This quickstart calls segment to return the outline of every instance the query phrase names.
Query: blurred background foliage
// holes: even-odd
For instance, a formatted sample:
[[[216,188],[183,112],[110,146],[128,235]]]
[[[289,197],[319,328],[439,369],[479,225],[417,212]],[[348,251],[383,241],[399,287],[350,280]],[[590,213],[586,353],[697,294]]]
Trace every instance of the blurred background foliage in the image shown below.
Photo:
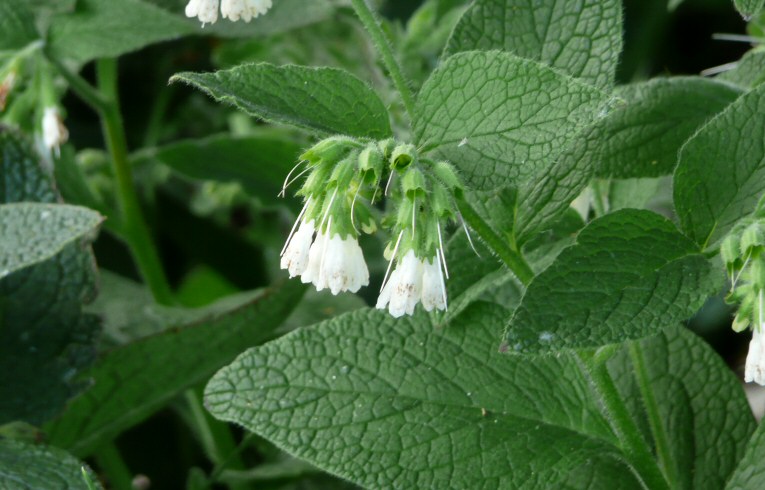
[[[171,75],[183,71],[208,71],[256,61],[342,67],[375,84],[386,103],[394,100],[372,48],[349,9],[340,9],[330,19],[286,33],[258,39],[226,39],[215,37],[189,37],[156,45],[120,58],[120,93],[130,148],[144,207],[178,300],[185,307],[202,307],[237,292],[263,288],[285,276],[278,268],[278,254],[294,218],[295,200],[277,201],[276,195],[302,146],[310,144],[305,135],[262,125],[182,84],[167,85]],[[625,48],[618,72],[618,83],[628,83],[658,76],[692,74],[737,60],[752,47],[749,43],[715,39],[718,33],[746,34],[747,26],[728,0],[685,0],[668,10],[667,0],[625,0]],[[153,488],[181,488],[188,479],[190,488],[204,488],[212,464],[205,453],[204,434],[191,433],[185,420],[195,416],[181,399],[119,437],[116,443],[131,473],[144,475]],[[112,207],[108,156],[99,148],[104,148],[98,118],[72,93],[63,98],[71,139],[56,170],[63,197],[108,212]],[[430,3],[425,7],[417,0],[387,0],[380,5],[389,22],[387,26],[414,87],[418,86],[432,69],[465,2],[451,0]],[[233,467],[221,477],[233,487],[245,482],[261,489],[338,488],[349,486],[285,455],[265,441],[252,436],[240,458],[250,470]],[[730,331],[730,312],[720,298],[711,301],[693,321],[693,328],[706,337],[734,369],[739,368],[747,339]],[[127,248],[110,232],[108,223],[93,247],[101,269],[139,281]],[[306,299],[308,306],[292,315],[293,326],[315,322],[315,306],[321,303],[324,317],[360,306],[357,297],[335,298],[314,293]],[[651,184],[655,192],[651,205],[666,212],[669,182],[664,179]],[[380,277],[384,271],[380,242],[363,244],[379,250],[366,256],[381,258],[369,264],[372,275]],[[90,189],[78,188],[68,176],[80,172],[87,174]],[[250,137],[269,140],[268,146],[258,145],[257,155],[247,148]],[[102,288],[127,287],[102,278]],[[93,66],[85,66],[84,77],[93,80]],[[227,132],[242,138],[238,141],[217,137]],[[93,308],[114,311],[114,306],[97,303]],[[373,286],[364,290],[372,296],[376,290]]]

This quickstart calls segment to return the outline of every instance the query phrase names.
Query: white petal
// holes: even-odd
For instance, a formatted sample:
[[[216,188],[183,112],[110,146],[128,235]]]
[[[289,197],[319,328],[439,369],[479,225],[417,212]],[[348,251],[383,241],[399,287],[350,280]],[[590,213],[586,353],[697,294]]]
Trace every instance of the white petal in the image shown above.
[[[211,24],[216,22],[218,18],[218,12],[219,0],[190,0],[186,7],[185,12],[187,17],[198,17],[202,24],[211,23]]]
[[[291,278],[301,275],[305,272],[308,267],[309,261],[309,253],[315,229],[313,219],[309,222],[303,222],[300,226],[295,234],[291,237],[280,262],[281,269],[288,270]]]
[[[425,262],[423,269],[422,300],[422,304],[426,311],[431,311],[435,308],[443,311],[446,307],[444,292],[443,276],[440,269],[440,264],[437,258],[434,257],[430,260]]]
[[[422,282],[422,263],[415,255],[411,249],[397,266],[399,273],[398,283],[394,285],[390,300],[389,311],[394,317],[400,317],[405,313],[411,315],[414,313],[415,306],[421,300]]]
[[[389,278],[388,281],[383,288],[378,298],[376,305],[376,309],[386,309],[390,301],[392,292],[394,288],[398,283],[398,269],[394,269]]]
[[[304,283],[313,283],[320,292],[323,288],[326,286],[318,281],[320,281],[320,272],[321,262],[324,251],[326,239],[326,235],[322,233],[319,233],[310,248],[307,268],[301,276],[301,281]]]
[[[763,326],[755,327],[753,333],[752,340],[751,340],[745,366],[745,382],[753,382],[765,386],[765,335],[762,330]]]
[[[45,147],[51,150],[58,150],[62,144],[68,140],[68,132],[56,107],[49,107],[44,110],[42,124],[43,140]]]

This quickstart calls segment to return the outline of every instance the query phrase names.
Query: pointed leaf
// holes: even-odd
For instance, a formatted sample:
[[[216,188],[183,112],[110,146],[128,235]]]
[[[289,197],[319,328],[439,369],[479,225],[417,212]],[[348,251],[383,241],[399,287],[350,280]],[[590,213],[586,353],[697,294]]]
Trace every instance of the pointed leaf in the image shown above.
[[[761,423],[749,441],[743,458],[738,459],[738,465],[725,488],[728,490],[758,490],[765,487],[765,424]]]
[[[97,478],[89,468],[64,451],[53,447],[49,447],[6,439],[0,439],[0,488],[11,490],[31,490],[46,489],[69,490],[90,490],[83,473],[87,473],[90,480],[98,489],[102,488]]]

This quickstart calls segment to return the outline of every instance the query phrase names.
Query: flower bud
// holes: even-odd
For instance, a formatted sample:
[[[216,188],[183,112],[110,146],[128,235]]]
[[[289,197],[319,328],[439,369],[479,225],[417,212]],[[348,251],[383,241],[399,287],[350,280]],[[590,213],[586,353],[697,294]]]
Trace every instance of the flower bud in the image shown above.
[[[312,163],[317,163],[321,161],[330,161],[335,162],[341,159],[351,147],[355,146],[355,141],[346,137],[331,137],[321,141],[308,150],[300,156],[300,160],[306,160]]]
[[[384,157],[382,151],[375,145],[368,146],[359,154],[358,163],[359,171],[363,174],[364,183],[368,185],[373,185],[380,181],[384,168]]]
[[[358,158],[358,154],[354,152],[346,158],[334,165],[329,181],[329,183],[344,191],[348,189],[356,172],[356,166]]]
[[[754,259],[750,267],[749,274],[749,280],[753,287],[755,292],[765,291],[765,256],[761,256],[755,259]]]
[[[398,170],[403,170],[409,166],[417,160],[417,152],[415,146],[411,144],[404,144],[396,147],[393,151],[391,157],[391,164],[393,169]]]
[[[417,199],[424,199],[427,195],[427,190],[425,176],[418,168],[410,168],[404,175],[402,179],[402,187],[407,198],[412,200]]]
[[[740,250],[742,255],[747,256],[751,254],[755,254],[755,257],[765,246],[765,226],[759,222],[754,222],[747,227],[742,234],[740,242]]]
[[[461,197],[463,190],[463,186],[454,169],[449,163],[441,161],[436,163],[432,167],[432,172],[449,190],[455,194],[455,197]]]
[[[384,159],[387,160],[391,159],[391,157],[396,146],[395,140],[391,138],[384,140],[380,141],[376,144],[382,153]]]
[[[743,266],[743,262],[740,257],[740,252],[741,248],[740,241],[738,234],[732,233],[725,238],[721,245],[720,251],[723,262],[724,261],[729,277],[733,277]]]

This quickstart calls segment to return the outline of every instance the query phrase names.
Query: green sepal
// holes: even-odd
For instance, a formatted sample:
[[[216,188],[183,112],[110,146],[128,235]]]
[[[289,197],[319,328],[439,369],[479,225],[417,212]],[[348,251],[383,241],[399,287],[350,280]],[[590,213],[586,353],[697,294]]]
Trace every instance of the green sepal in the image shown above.
[[[334,169],[334,164],[328,160],[322,160],[313,168],[302,187],[296,194],[299,196],[306,196],[304,197],[323,195],[326,191],[327,183]]]
[[[402,186],[405,195],[409,200],[419,199],[423,199],[427,197],[427,185],[425,177],[421,170],[416,167],[410,167],[404,174],[402,180]]]
[[[390,160],[392,156],[394,150],[396,146],[395,140],[391,138],[379,141],[377,144],[378,147],[382,153],[385,160]]]
[[[405,169],[417,161],[417,151],[415,146],[411,144],[403,144],[397,146],[393,151],[390,160],[392,168],[400,171]]]
[[[347,157],[342,160],[335,165],[329,180],[329,187],[337,188],[340,193],[347,193],[357,169],[358,153],[354,151],[350,153]]]
[[[755,292],[765,291],[765,256],[759,256],[752,261],[749,272],[749,280],[753,287]]]
[[[358,167],[363,176],[364,183],[368,185],[375,185],[380,181],[384,169],[385,161],[383,153],[377,145],[373,144],[368,146],[359,154],[358,163]]]
[[[433,164],[431,168],[432,173],[453,193],[455,194],[455,197],[460,198],[463,194],[464,188],[452,165],[444,161],[440,161]]]
[[[441,185],[435,184],[431,192],[430,201],[433,212],[438,219],[453,219],[456,215],[452,199],[448,191]]]
[[[739,333],[744,331],[750,327],[751,323],[751,315],[744,315],[740,310],[733,319],[732,326],[733,331]]]
[[[357,201],[354,207],[354,212],[356,216],[356,222],[363,232],[371,235],[377,231],[377,223],[369,207],[363,202],[357,200]]]
[[[721,257],[725,264],[728,276],[732,278],[736,273],[740,271],[743,266],[743,262],[740,255],[741,246],[739,234],[735,233],[730,233],[721,244],[720,252]]]
[[[343,136],[335,136],[321,141],[308,150],[299,157],[302,160],[306,160],[314,164],[323,161],[329,161],[336,162],[341,158],[352,148],[360,146],[354,139]]]
[[[741,236],[740,245],[741,254],[746,257],[752,256],[757,257],[765,245],[765,226],[759,221],[751,224],[745,229]]]

